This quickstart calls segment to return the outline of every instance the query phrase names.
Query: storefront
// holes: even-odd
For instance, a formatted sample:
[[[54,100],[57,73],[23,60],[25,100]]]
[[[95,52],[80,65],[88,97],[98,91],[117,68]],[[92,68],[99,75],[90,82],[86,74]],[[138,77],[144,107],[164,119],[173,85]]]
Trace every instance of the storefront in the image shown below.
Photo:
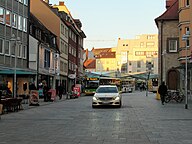
[[[18,95],[28,94],[29,92],[29,83],[35,78],[35,74],[37,73],[34,72],[21,70],[17,70],[16,73],[17,92],[17,96]],[[7,90],[10,90],[11,94],[13,93],[14,85],[14,72],[16,71],[12,70],[0,70],[0,80],[3,85],[6,86]]]

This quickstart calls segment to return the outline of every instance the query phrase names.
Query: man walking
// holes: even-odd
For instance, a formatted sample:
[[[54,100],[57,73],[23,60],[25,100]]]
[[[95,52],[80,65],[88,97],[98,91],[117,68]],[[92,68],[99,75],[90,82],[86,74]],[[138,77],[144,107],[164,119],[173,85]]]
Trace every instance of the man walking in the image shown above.
[[[62,99],[63,91],[64,93],[64,88],[62,84],[60,84],[58,88],[59,96],[60,101]]]
[[[165,100],[165,96],[167,93],[167,85],[166,87],[164,80],[160,86],[159,85],[158,93],[160,94],[162,105],[164,105]]]

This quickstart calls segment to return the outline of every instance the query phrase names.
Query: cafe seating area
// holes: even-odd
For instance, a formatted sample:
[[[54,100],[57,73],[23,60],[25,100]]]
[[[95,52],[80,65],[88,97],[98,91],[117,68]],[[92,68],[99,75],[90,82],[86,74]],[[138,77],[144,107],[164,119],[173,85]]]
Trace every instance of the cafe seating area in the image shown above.
[[[21,97],[14,98],[9,96],[1,96],[0,104],[4,105],[3,106],[2,110],[2,114],[11,112],[15,112],[21,110],[22,110],[22,102],[23,98]]]

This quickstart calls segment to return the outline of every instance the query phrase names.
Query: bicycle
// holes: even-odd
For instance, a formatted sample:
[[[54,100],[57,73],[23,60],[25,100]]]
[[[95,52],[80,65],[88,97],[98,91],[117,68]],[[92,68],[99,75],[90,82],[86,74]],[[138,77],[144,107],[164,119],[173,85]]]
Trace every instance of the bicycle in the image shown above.
[[[181,91],[175,90],[169,90],[166,95],[165,98],[165,102],[167,103],[171,101],[171,100],[175,100],[176,102],[181,103],[183,101],[184,97],[183,93]]]

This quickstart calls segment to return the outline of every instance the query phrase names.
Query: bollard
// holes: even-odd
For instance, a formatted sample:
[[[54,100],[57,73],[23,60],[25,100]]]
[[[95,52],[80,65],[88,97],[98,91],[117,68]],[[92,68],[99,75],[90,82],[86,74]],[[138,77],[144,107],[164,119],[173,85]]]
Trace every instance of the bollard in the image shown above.
[[[160,93],[159,95],[158,91],[157,89],[156,98],[158,100],[160,100]]]

